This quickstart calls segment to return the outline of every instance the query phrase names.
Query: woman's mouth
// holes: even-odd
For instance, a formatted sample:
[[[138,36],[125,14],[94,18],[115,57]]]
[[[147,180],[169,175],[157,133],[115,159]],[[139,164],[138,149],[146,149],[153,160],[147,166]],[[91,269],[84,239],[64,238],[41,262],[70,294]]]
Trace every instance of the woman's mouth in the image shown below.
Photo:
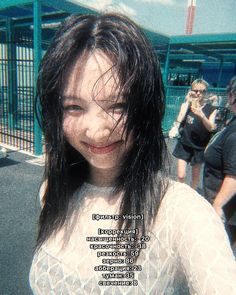
[[[85,145],[89,150],[91,152],[95,154],[106,154],[111,152],[117,148],[117,147],[121,145],[122,141],[118,141],[110,144],[104,145],[93,145],[86,143],[84,143]]]

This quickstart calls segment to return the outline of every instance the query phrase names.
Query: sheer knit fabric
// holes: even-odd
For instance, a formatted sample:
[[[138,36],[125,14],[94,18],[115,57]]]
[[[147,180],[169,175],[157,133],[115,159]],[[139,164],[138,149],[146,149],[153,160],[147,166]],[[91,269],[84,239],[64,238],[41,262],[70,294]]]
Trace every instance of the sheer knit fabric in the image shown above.
[[[90,244],[116,244],[112,242],[95,242],[87,241],[86,237],[104,237],[109,235],[98,235],[98,229],[116,229],[117,221],[109,219],[103,220],[92,220],[92,214],[111,215],[117,214],[121,197],[109,198],[111,188],[99,188],[86,184],[76,196],[72,203],[73,208],[76,208],[68,226],[71,230],[69,235],[65,227],[47,241],[34,256],[30,273],[30,284],[34,294],[39,295],[65,295],[78,294],[89,295],[94,294],[113,295],[183,295],[187,294],[202,295],[231,295],[236,294],[236,264],[226,235],[221,221],[207,201],[206,201],[188,186],[180,183],[171,182],[167,192],[163,199],[154,225],[149,235],[150,241],[146,242],[146,249],[142,249],[139,257],[135,265],[141,265],[142,271],[134,271],[134,279],[104,279],[103,273],[121,273],[123,272],[95,271],[93,267],[106,264],[102,263],[102,259],[117,259],[117,257],[97,257],[98,251],[108,252],[116,250],[105,249],[99,250],[91,249]],[[138,286],[100,286],[99,281],[132,281],[137,280]],[[125,264],[113,264],[112,266],[125,266]],[[81,205],[76,207],[77,201]]]

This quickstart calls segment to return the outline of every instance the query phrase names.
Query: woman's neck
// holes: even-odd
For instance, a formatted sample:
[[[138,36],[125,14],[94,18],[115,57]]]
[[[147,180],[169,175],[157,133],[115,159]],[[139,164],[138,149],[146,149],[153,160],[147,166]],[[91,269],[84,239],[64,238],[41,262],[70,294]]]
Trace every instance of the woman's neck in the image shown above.
[[[94,167],[91,167],[89,173],[89,175],[88,182],[96,186],[101,186],[101,187],[105,186],[106,187],[110,187],[114,186],[115,180],[118,174],[118,170],[117,168],[107,169],[102,169]]]

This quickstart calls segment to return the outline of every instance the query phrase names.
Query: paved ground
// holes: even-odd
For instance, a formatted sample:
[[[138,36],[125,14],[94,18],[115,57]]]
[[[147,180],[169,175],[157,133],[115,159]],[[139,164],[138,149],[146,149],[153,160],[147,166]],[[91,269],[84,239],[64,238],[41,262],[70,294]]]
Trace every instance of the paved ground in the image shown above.
[[[1,204],[0,209],[1,226],[0,235],[0,295],[28,295],[32,294],[28,284],[28,275],[33,253],[33,248],[35,239],[35,235],[37,227],[36,222],[39,210],[39,205],[36,199],[39,186],[43,171],[42,167],[26,163],[25,161],[33,158],[17,152],[10,152],[8,158],[0,159],[0,200]]]

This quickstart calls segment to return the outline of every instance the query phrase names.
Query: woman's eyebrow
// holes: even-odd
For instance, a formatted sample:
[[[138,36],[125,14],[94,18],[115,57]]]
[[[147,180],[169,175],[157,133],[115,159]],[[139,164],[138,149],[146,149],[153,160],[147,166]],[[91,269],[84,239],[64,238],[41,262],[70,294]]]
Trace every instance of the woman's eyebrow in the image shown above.
[[[61,96],[62,100],[63,101],[67,100],[68,101],[75,101],[73,102],[78,101],[83,101],[83,99],[79,97],[71,96],[63,95]]]
[[[90,100],[93,101],[97,101],[95,102],[105,104],[114,103],[118,103],[123,102],[123,97],[121,96],[117,97],[116,95],[111,95],[113,96],[109,96],[103,99],[97,99],[95,98]],[[63,95],[61,96],[62,100],[62,101],[66,101],[79,102],[89,102],[85,99],[84,99],[81,97],[71,96]]]
[[[116,95],[112,95],[108,96],[103,99],[96,100],[95,98],[96,101],[105,102],[115,103],[118,102],[123,102],[123,96],[119,95],[120,96]]]

